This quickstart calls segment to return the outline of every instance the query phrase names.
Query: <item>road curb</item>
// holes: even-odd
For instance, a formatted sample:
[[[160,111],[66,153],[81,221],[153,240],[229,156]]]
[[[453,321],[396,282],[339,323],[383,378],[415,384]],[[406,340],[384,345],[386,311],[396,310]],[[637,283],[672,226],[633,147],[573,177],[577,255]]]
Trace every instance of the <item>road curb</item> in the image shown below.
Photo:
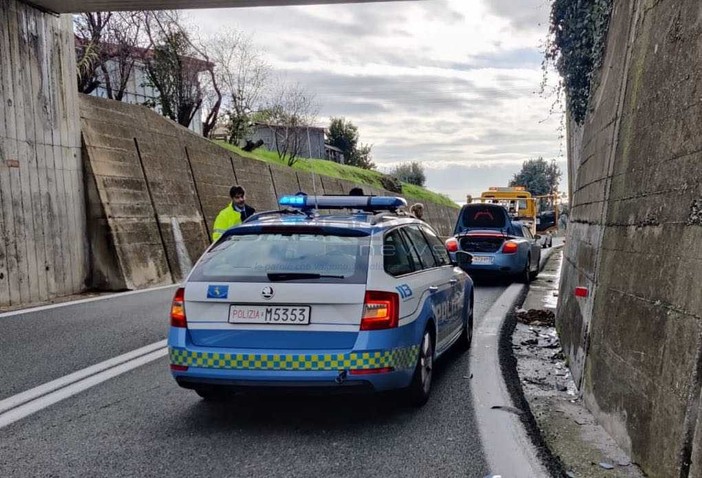
[[[521,410],[513,394],[513,387],[508,383],[510,374],[505,374],[500,352],[508,322],[508,318],[516,306],[524,301],[529,288],[522,284],[511,284],[488,311],[480,325],[474,332],[474,339],[470,360],[470,367],[474,385],[471,390],[478,427],[485,456],[492,475],[500,475],[506,478],[541,478],[550,474],[541,461],[545,457],[542,450],[534,444],[534,438],[525,425],[530,416],[530,410]],[[541,270],[558,247],[545,250],[540,262]]]

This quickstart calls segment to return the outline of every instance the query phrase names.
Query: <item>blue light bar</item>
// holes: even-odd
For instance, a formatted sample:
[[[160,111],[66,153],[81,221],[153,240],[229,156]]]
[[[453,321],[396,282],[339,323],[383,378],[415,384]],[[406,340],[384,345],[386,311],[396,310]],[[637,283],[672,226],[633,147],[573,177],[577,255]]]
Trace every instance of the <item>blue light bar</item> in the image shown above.
[[[304,207],[306,196],[284,196],[280,198],[279,203],[280,206]]]
[[[401,207],[407,207],[407,201],[401,197],[379,196],[307,196],[298,195],[294,196],[284,196],[279,199],[279,205],[282,207],[289,207],[303,209],[357,209],[371,211],[396,210]]]

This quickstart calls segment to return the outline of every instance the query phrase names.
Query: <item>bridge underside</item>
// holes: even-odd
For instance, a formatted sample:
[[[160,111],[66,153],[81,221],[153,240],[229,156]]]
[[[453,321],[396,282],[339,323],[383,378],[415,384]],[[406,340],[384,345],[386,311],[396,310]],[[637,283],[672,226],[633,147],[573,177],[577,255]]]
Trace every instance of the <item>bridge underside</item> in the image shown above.
[[[297,5],[328,4],[355,3],[387,2],[392,1],[404,1],[402,0],[31,0],[31,4],[50,12],[57,13],[71,13],[101,11],[155,10],[178,9],[225,8]]]

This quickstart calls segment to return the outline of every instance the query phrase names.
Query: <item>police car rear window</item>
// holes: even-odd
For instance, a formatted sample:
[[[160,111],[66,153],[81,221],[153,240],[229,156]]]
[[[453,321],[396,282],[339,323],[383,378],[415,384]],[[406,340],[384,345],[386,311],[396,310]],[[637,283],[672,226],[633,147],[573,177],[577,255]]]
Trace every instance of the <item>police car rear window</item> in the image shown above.
[[[190,276],[190,281],[265,282],[283,279],[287,281],[323,283],[366,283],[370,238],[366,236],[354,237],[320,234],[252,234],[248,235],[232,235],[206,254]]]

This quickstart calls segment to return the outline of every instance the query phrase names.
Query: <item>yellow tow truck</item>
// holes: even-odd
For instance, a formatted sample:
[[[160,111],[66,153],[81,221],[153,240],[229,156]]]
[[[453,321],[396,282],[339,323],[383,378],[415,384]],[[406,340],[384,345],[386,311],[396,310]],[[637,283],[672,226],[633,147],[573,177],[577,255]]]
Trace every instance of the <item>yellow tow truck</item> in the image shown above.
[[[543,230],[539,227],[540,221],[538,210],[540,200],[552,196],[540,196],[534,197],[525,187],[517,186],[515,187],[490,187],[488,191],[483,192],[479,198],[467,197],[468,203],[489,203],[502,205],[507,210],[513,221],[519,221],[528,226],[533,236],[540,240],[543,248],[552,246],[552,235],[550,230]],[[555,224],[557,225],[557,216]]]

